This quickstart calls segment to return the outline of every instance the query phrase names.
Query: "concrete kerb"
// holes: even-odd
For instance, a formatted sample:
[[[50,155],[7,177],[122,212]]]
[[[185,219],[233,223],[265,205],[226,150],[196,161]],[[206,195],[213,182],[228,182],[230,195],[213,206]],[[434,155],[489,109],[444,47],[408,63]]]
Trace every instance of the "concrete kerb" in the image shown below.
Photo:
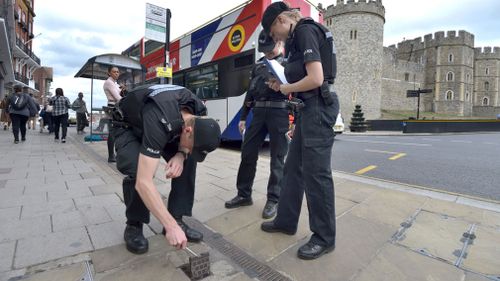
[[[440,136],[461,135],[465,135],[486,134],[496,134],[500,133],[500,132],[460,132],[438,133],[405,133],[398,131],[376,131],[358,132],[354,132],[346,131],[341,134],[337,134],[337,136],[343,136],[341,135],[352,136],[394,136],[398,137],[411,136]]]

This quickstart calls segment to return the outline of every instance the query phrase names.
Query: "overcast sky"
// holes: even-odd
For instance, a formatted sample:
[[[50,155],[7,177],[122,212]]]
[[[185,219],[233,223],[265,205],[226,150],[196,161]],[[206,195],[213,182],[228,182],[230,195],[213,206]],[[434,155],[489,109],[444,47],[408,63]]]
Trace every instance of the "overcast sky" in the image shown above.
[[[40,0],[34,2],[36,15],[33,34],[38,35],[33,41],[34,53],[41,58],[42,65],[55,68],[51,92],[60,87],[64,89],[65,93],[71,100],[75,99],[79,90],[83,92],[90,107],[90,79],[73,78],[76,73],[90,57],[105,53],[119,53],[140,39],[144,34],[145,2],[172,9],[171,38],[174,39],[244,2],[240,0],[220,0],[216,1],[196,0],[94,0],[78,1]],[[386,10],[386,18],[384,36],[384,46],[398,43],[404,39],[411,39],[442,30],[464,30],[475,34],[475,47],[492,46],[500,46],[500,0],[382,0]],[[102,82],[96,82],[94,86],[94,107],[102,106],[106,100],[102,91]],[[324,7],[336,3],[336,0],[311,1],[316,4],[320,1]]]

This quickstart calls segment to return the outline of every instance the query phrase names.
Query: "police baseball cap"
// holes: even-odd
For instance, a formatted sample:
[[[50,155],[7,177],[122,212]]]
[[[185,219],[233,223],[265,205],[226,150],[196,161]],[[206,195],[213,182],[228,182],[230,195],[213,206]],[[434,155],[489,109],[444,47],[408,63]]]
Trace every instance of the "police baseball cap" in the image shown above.
[[[220,142],[221,131],[219,125],[214,119],[206,117],[195,117],[194,128],[194,142],[193,149],[191,155],[197,162],[203,162],[208,153],[213,151],[219,146]]]
[[[264,12],[263,17],[261,23],[265,31],[265,32],[269,34],[271,26],[279,14],[280,14],[285,11],[289,11],[290,10],[289,6],[285,3],[281,1],[277,2],[275,2],[269,5]]]
[[[262,30],[259,35],[258,42],[258,51],[264,53],[266,53],[270,52],[274,49],[275,45],[275,43],[271,36],[267,35],[269,34],[263,30]]]

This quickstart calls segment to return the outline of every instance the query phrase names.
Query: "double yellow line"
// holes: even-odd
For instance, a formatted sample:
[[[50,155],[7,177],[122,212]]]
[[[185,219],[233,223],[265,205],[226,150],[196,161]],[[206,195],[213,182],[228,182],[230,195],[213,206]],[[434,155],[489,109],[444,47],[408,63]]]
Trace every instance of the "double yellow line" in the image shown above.
[[[406,156],[406,153],[402,153],[386,151],[374,150],[365,149],[365,151],[370,152],[381,153],[385,154],[389,154],[394,155],[387,159],[392,160],[396,160],[405,156]],[[375,165],[371,165],[369,166],[368,166],[355,172],[355,174],[360,175],[375,169],[378,167]]]

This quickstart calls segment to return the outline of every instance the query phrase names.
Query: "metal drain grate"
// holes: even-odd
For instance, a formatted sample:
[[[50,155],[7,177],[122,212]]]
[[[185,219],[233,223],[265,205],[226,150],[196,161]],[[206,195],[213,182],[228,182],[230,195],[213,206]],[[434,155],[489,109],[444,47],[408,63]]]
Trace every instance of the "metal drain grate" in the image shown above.
[[[246,252],[225,239],[224,239],[222,235],[214,232],[195,219],[189,218],[189,223],[197,230],[203,233],[204,237],[204,242],[230,259],[244,270],[245,273],[251,278],[257,278],[263,281],[291,281],[291,279],[287,277],[251,256],[246,253]]]

